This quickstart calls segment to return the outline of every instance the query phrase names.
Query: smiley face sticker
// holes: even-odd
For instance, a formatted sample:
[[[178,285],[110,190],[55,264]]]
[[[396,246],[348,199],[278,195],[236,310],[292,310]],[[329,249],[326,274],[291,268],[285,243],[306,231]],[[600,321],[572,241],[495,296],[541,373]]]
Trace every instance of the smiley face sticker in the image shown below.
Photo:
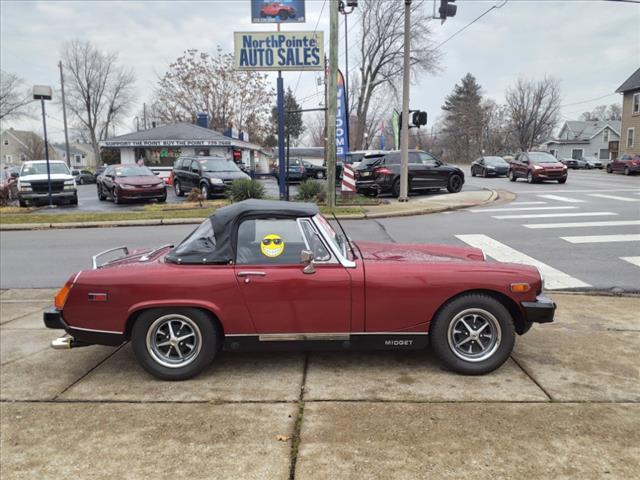
[[[283,239],[279,235],[275,234],[268,234],[263,237],[260,245],[260,249],[263,255],[270,258],[274,258],[280,256],[284,251],[285,244]]]

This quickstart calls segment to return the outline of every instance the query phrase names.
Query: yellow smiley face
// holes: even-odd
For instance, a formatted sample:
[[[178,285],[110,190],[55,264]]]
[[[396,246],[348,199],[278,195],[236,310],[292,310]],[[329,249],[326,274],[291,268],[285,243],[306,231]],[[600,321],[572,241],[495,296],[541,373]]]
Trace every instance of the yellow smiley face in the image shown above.
[[[260,247],[262,254],[267,257],[272,258],[277,257],[283,253],[285,245],[283,239],[279,235],[275,234],[269,234],[264,236],[261,242]]]

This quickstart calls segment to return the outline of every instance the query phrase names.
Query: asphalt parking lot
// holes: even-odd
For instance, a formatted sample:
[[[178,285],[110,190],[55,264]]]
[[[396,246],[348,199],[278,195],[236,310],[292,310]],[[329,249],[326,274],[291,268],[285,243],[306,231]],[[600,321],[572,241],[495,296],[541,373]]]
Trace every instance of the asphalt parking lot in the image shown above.
[[[640,329],[637,322],[640,298],[552,294],[559,307],[555,324],[537,325],[517,342],[513,355],[501,369],[483,377],[464,377],[443,370],[429,352],[343,353],[221,354],[210,368],[192,381],[171,383],[157,381],[140,370],[128,344],[118,348],[89,347],[57,352],[47,346],[57,332],[44,329],[40,316],[56,291],[48,289],[7,290],[0,292],[1,430],[1,478],[83,478],[91,471],[91,478],[146,478],[151,476],[191,478],[350,479],[387,478],[534,478],[628,479],[640,477]]]

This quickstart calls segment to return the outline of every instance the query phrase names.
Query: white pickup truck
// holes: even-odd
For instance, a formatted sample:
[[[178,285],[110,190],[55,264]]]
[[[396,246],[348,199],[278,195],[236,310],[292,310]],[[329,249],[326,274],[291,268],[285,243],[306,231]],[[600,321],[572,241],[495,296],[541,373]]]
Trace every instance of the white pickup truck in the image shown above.
[[[48,183],[47,164],[45,160],[25,161],[20,171],[18,179],[18,197],[20,206],[25,207],[31,204],[39,204],[48,203],[49,188]],[[66,203],[72,205],[78,205],[78,200],[76,182],[64,161],[49,160],[49,164],[51,181],[51,193],[52,199],[55,204],[59,204]]]

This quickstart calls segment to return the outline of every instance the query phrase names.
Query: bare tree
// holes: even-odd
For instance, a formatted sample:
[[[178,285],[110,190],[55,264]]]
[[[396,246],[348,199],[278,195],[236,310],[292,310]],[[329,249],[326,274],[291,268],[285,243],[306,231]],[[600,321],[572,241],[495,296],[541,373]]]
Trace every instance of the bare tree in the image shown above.
[[[306,143],[314,147],[325,147],[325,120],[324,113],[318,112],[306,114],[304,118],[305,122]]]
[[[20,154],[21,161],[45,159],[45,155],[44,140],[38,135],[32,132],[27,132],[27,134],[21,137],[21,143],[19,148]]]
[[[67,106],[79,127],[86,132],[86,136],[94,150],[96,161],[100,159],[99,141],[106,139],[111,128],[120,122],[133,103],[135,77],[133,72],[117,65],[117,54],[100,51],[93,43],[73,40],[64,45],[62,52],[63,64],[67,75],[66,98]]]
[[[2,70],[0,81],[0,120],[18,119],[24,117],[30,117],[29,106],[33,101],[32,96],[25,87],[23,80],[16,75]]]
[[[559,83],[555,78],[547,77],[538,81],[533,80],[519,79],[513,87],[508,87],[505,94],[509,113],[511,127],[514,133],[517,146],[524,151],[529,150],[549,137],[559,122],[559,113],[561,101]]]
[[[606,105],[600,105],[596,107],[591,111],[582,113],[580,117],[582,121],[620,121],[622,118],[622,107],[618,104],[612,104],[608,106]]]
[[[397,81],[402,78],[404,45],[403,37],[404,25],[404,13],[402,1],[361,0],[358,10],[360,33],[359,43],[358,74],[351,76],[357,81],[350,86],[351,97],[353,98],[351,114],[355,114],[357,121],[353,127],[355,131],[353,150],[365,147],[365,134],[375,127],[376,121],[370,118],[370,109],[375,95],[381,85],[387,85],[399,97],[396,85]],[[411,63],[413,76],[424,71],[436,71],[439,57],[433,46],[430,20],[422,1],[414,1],[411,7]]]
[[[247,132],[251,138],[262,139],[269,133],[270,128],[269,115],[274,92],[269,85],[265,74],[252,71],[240,71],[235,69],[233,55],[224,53],[219,48],[215,55],[195,50],[189,50],[170,65],[168,71],[160,78],[156,94],[160,115],[163,120],[172,122],[181,121],[195,122],[197,112],[208,112],[210,120],[209,128],[220,131],[232,126]]]

